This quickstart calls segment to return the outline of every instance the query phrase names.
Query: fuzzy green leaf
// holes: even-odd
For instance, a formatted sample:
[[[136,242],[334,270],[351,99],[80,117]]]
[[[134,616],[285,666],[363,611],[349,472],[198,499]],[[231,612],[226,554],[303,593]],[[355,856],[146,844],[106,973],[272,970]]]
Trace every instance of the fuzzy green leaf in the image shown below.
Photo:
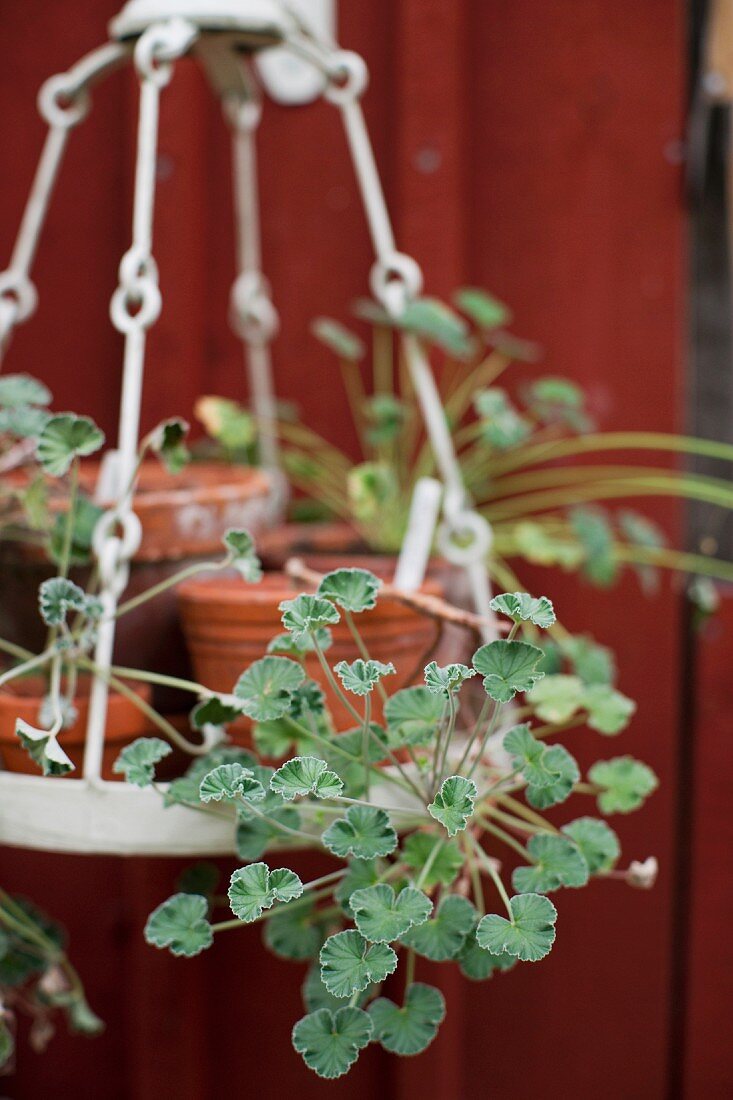
[[[377,808],[358,805],[348,807],[344,818],[335,820],[322,835],[323,844],[334,854],[342,858],[354,856],[360,859],[369,859],[390,854],[397,847],[397,835],[386,812]]]
[[[254,540],[248,531],[241,529],[228,529],[224,536],[223,541],[231,560],[231,564],[247,583],[258,583],[262,578],[263,574],[260,559],[256,553]]]
[[[385,716],[391,743],[396,747],[404,745],[426,745],[434,738],[443,712],[443,700],[426,687],[419,686],[400,690],[388,698],[385,708]]]
[[[503,451],[515,447],[524,441],[532,434],[532,422],[519,413],[503,388],[493,386],[477,392],[474,397],[474,407],[480,421],[481,439],[497,450]]]
[[[442,898],[433,917],[422,924],[411,929],[401,937],[402,944],[415,950],[417,954],[435,961],[445,961],[456,957],[462,947],[467,936],[475,926],[477,917],[476,909],[468,899],[458,895],[447,895]]]
[[[295,907],[285,906],[281,911],[275,912],[264,924],[264,942],[277,956],[298,961],[313,958],[318,954],[323,939],[321,928],[314,918],[314,907],[312,902],[304,902]]]
[[[459,691],[464,681],[476,675],[475,670],[460,663],[453,663],[443,667],[432,661],[425,667],[424,674],[426,686],[431,693],[447,697]]]
[[[414,832],[405,839],[402,846],[401,858],[406,865],[414,871],[420,871],[432,857],[429,870],[423,882],[426,887],[441,884],[447,886],[453,882],[464,865],[464,856],[456,841],[447,841],[434,833]],[[439,851],[433,857],[433,849],[439,845]]]
[[[301,896],[303,892],[303,885],[299,877],[289,869],[282,868],[271,871],[265,863],[259,862],[235,870],[231,876],[228,894],[231,909],[235,916],[246,923],[256,920],[277,901],[285,903]]]
[[[197,704],[191,713],[190,718],[193,728],[200,730],[208,725],[218,727],[227,725],[243,715],[244,711],[243,702],[231,695],[226,696],[212,696]]]
[[[323,1078],[331,1080],[343,1076],[357,1060],[359,1053],[371,1041],[373,1030],[371,1021],[367,1013],[357,1007],[343,1007],[332,1013],[326,1009],[320,1009],[300,1019],[293,1028],[292,1037],[293,1048],[302,1056],[307,1066]]]
[[[240,677],[234,689],[234,695],[242,701],[242,709],[247,716],[258,721],[269,721],[279,718],[289,710],[293,694],[301,685],[305,679],[305,672],[298,663],[287,658],[268,656],[254,662]]]
[[[344,998],[364,989],[371,983],[380,983],[397,968],[397,957],[392,948],[382,943],[370,943],[356,930],[345,930],[328,938],[321,949],[320,956],[322,981],[328,991],[337,997]]]
[[[269,643],[267,649],[267,653],[284,654],[299,657],[306,653],[315,651],[316,646],[325,653],[333,643],[333,636],[331,631],[324,626],[314,631],[313,638],[310,634],[299,637],[297,644],[293,635],[286,633],[277,634]]]
[[[579,677],[565,674],[548,675],[527,693],[526,700],[534,709],[535,715],[543,721],[553,724],[563,723],[572,717],[582,707],[585,691],[585,686]]]
[[[559,771],[554,771],[548,764],[547,759],[548,747],[532,736],[529,725],[525,723],[516,726],[509,730],[503,740],[503,748],[512,756],[515,767],[521,767],[521,773],[530,785],[536,788],[550,786],[556,782],[559,776]]]
[[[343,792],[343,783],[336,773],[329,770],[326,761],[312,756],[294,757],[276,770],[270,781],[270,788],[288,801],[311,793],[320,798],[335,798]]]
[[[171,954],[177,956],[192,957],[211,946],[213,939],[213,933],[208,918],[208,900],[203,896],[185,893],[178,893],[169,898],[154,910],[148,919],[144,932],[146,942],[160,948],[169,948]]]
[[[469,818],[473,812],[475,800],[478,793],[477,788],[474,782],[461,776],[451,776],[444,780],[432,803],[427,808],[431,816],[443,825],[451,837],[465,829]]]
[[[549,772],[553,773],[555,777],[551,783],[538,786],[530,783],[527,788],[526,797],[528,802],[536,808],[541,810],[565,801],[569,796],[575,783],[581,778],[577,763],[568,751],[562,745],[553,745],[547,747],[543,762]]]
[[[431,297],[423,297],[411,301],[400,315],[398,322],[399,326],[459,358],[465,358],[471,353],[472,347],[468,327],[462,318],[441,301]]]
[[[349,898],[349,905],[354,915],[357,928],[364,938],[373,943],[388,943],[398,939],[411,928],[425,922],[432,911],[432,902],[423,892],[408,886],[396,894],[391,884],[379,883],[363,889],[354,891]]]
[[[507,954],[495,955],[481,947],[477,941],[476,936],[468,934],[462,948],[456,958],[462,973],[472,981],[483,981],[490,977],[495,971],[505,972],[512,968],[517,962],[516,957]]]
[[[607,684],[612,685],[616,676],[616,670],[613,652],[608,648],[596,643],[591,637],[583,635],[569,637],[562,642],[562,650],[567,655],[574,672],[586,684]]]
[[[51,734],[49,730],[33,727],[23,719],[16,718],[15,732],[20,741],[22,746],[31,758],[41,769],[44,776],[61,776],[75,770],[75,766],[58,741],[56,736]]]
[[[200,784],[199,795],[201,802],[207,803],[211,801],[234,800],[240,795],[245,794],[249,801],[259,801],[265,798],[265,791],[261,784],[253,779],[253,770],[244,767],[238,762],[221,764],[205,775]]]
[[[552,602],[546,597],[534,598],[526,592],[503,593],[493,598],[490,604],[492,609],[505,615],[515,622],[528,621],[543,629],[550,627],[555,623],[556,618]]]
[[[168,743],[157,737],[150,738],[139,738],[123,749],[113,764],[113,772],[117,774],[123,774],[127,782],[142,788],[150,786],[155,778],[155,765],[172,753],[172,748]]]
[[[25,406],[46,406],[51,402],[52,396],[50,391],[44,384],[28,374],[8,374],[0,377],[0,407],[14,409]]]
[[[591,728],[605,735],[614,735],[625,729],[636,710],[635,702],[610,686],[603,684],[586,686],[583,696],[583,706],[588,712],[587,724]]]
[[[46,580],[39,586],[39,606],[41,615],[45,623],[50,626],[57,626],[64,622],[69,612],[81,612],[93,618],[101,614],[101,605],[98,600],[89,596],[76,584],[64,577],[54,577]]]
[[[477,941],[481,947],[496,955],[510,954],[523,961],[538,961],[548,955],[555,939],[555,925],[558,912],[546,896],[534,893],[516,895],[509,900],[513,916],[512,922],[496,914],[485,915],[479,923],[476,934]]]
[[[376,605],[378,592],[382,582],[370,571],[358,568],[341,568],[325,575],[320,583],[316,596],[329,600],[350,613],[358,613],[373,609]]]
[[[518,693],[530,690],[534,684],[542,678],[543,674],[537,667],[543,656],[542,651],[529,643],[515,641],[497,640],[480,647],[473,656],[473,665],[477,672],[484,677],[483,684],[488,695],[497,702],[507,703]]]
[[[160,423],[149,435],[147,441],[150,447],[159,457],[162,463],[168,472],[175,475],[181,472],[191,459],[191,455],[186,445],[185,440],[189,430],[189,424],[181,418],[171,418]]]
[[[374,1027],[374,1037],[388,1052],[406,1056],[419,1054],[431,1044],[445,1015],[445,1001],[441,992],[436,988],[420,983],[413,983],[406,992],[404,1004],[401,1008],[389,999],[379,997],[367,1008]]]
[[[349,900],[353,892],[373,885],[378,881],[381,871],[381,864],[375,859],[366,860],[357,858],[349,860],[347,873],[338,884],[334,892],[336,899],[341,905],[347,915],[354,918],[349,904]]]
[[[619,840],[616,834],[604,820],[588,817],[584,817],[575,820],[562,827],[562,832],[569,836],[576,844],[587,862],[591,875],[611,870],[620,856],[621,850]]]
[[[292,636],[297,645],[303,644],[319,629],[340,622],[340,615],[334,604],[327,600],[313,595],[301,594],[294,599],[282,601],[279,606],[282,616],[282,623],[284,627]]]
[[[339,677],[345,690],[359,696],[369,695],[383,677],[396,672],[395,666],[391,663],[385,663],[374,660],[366,660],[359,658],[351,662],[341,661],[333,667]]]
[[[39,437],[37,448],[37,457],[44,470],[50,475],[60,477],[67,472],[73,460],[80,456],[87,456],[97,451],[104,443],[104,434],[89,417],[66,414],[52,416],[45,425]]]
[[[605,761],[599,761],[592,766],[588,774],[589,780],[601,788],[597,801],[602,813],[628,813],[640,807],[644,801],[658,786],[658,780],[654,772],[647,765],[628,756],[624,756]]]
[[[583,571],[590,580],[601,586],[609,586],[615,580],[618,570],[618,565],[615,555],[615,542],[611,525],[604,511],[599,508],[577,507],[572,510],[570,517],[572,527],[585,553]]]
[[[512,885],[517,893],[537,893],[544,894],[562,887],[578,888],[586,885],[589,878],[589,867],[581,851],[571,839],[552,834],[539,833],[532,836],[527,843],[527,849],[534,862],[532,866],[515,868],[512,877]]]
[[[312,322],[310,328],[311,333],[322,343],[340,358],[352,362],[356,362],[364,357],[365,349],[362,340],[351,331],[339,322],[327,317],[317,317]]]
[[[468,316],[478,327],[489,331],[510,324],[512,319],[512,313],[506,305],[480,288],[466,287],[454,292],[453,299],[455,306]]]

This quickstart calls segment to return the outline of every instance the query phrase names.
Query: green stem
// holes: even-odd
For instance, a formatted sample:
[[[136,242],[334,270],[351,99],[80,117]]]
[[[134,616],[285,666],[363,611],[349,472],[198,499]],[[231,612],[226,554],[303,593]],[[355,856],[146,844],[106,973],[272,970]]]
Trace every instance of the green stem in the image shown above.
[[[56,652],[55,646],[51,646],[40,654],[33,657],[26,661],[7,670],[0,677],[0,686],[41,666],[53,658]]]
[[[126,614],[149,601],[188,578],[202,572],[219,571],[231,565],[231,557],[227,556],[223,561],[199,563],[189,566],[123,603],[116,610],[114,618],[118,618]]]
[[[309,632],[314,649],[322,669],[330,686],[342,703],[352,716],[358,725],[362,726],[362,717],[343,692],[332,671],[318,642],[314,631]]]
[[[212,697],[215,693],[196,682],[160,673],[151,672],[144,670],[116,666],[111,666],[111,671],[119,677],[136,681],[155,684],[178,689],[200,696]]]
[[[366,798],[369,799],[370,789],[370,771],[369,749],[371,726],[371,696],[367,695],[365,702],[365,709],[364,722],[362,736],[362,749],[364,769],[364,777]]]
[[[507,794],[501,794],[498,799],[501,803],[505,805],[517,815],[524,818],[528,822],[537,826],[542,830],[556,833],[560,832],[549,820],[523,804],[523,803]]]
[[[31,651],[24,648],[13,643],[0,639],[0,652],[3,652],[19,660],[24,661],[33,659],[34,655]]]
[[[501,879],[495,868],[492,860],[487,855],[475,839],[471,836],[471,841],[477,856],[492,880],[505,906],[510,923],[514,924],[515,920],[508,895]]]
[[[58,568],[58,575],[64,578],[68,575],[73,540],[74,518],[78,494],[79,474],[79,458],[74,458],[71,469],[69,491],[69,503],[64,530],[64,536]]]
[[[406,995],[409,989],[414,982],[416,957],[415,952],[412,948],[407,949],[406,961],[405,978],[404,995]]]
[[[526,848],[517,840],[504,830],[488,821],[480,815],[476,815],[476,819],[485,831],[495,836],[512,849],[528,862],[533,862]]]
[[[437,842],[433,847],[426,861],[421,870],[415,885],[415,889],[420,889],[426,880],[431,869],[441,851],[447,842],[446,837]]]

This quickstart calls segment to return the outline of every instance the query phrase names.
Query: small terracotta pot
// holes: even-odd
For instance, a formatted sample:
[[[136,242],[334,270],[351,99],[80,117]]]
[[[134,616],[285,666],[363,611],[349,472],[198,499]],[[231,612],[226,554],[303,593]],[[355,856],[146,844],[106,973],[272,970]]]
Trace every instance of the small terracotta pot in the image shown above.
[[[256,538],[266,522],[270,482],[268,476],[259,470],[214,463],[193,463],[178,475],[170,475],[155,458],[143,462],[133,505],[143,527],[142,542],[132,563],[125,598],[133,597],[173,575],[186,565],[223,555],[222,536],[229,527],[246,527]],[[0,563],[0,634],[35,652],[43,645],[46,629],[38,613],[37,596],[39,583],[56,572],[40,548],[18,542],[2,545]],[[121,664],[169,674],[187,675],[187,655],[177,619],[175,594],[171,591],[162,594],[149,604],[118,621],[114,659]],[[154,689],[155,706],[162,711],[174,711],[189,702],[168,688]],[[100,470],[99,460],[87,460],[81,465],[80,484],[92,496]],[[72,569],[71,578],[84,587],[88,577],[88,570]],[[22,484],[27,475],[22,471],[2,480]]]
[[[43,677],[23,677],[5,684],[0,690],[0,760],[4,770],[16,773],[39,775],[40,771],[23,748],[15,732],[16,719],[20,718],[37,727],[42,700],[47,688]],[[123,748],[137,738],[152,732],[152,724],[130,699],[112,691],[109,696],[108,714],[103,755],[102,778],[110,780],[119,780],[124,777],[112,772],[112,765]],[[81,776],[89,703],[90,679],[80,677],[74,702],[79,715],[74,725],[59,734],[59,742],[77,767],[71,776],[77,778]],[[148,685],[134,685],[135,693],[148,703],[152,697]]]
[[[182,624],[197,680],[215,691],[230,692],[241,673],[252,663],[265,655],[268,643],[282,630],[280,602],[294,597],[299,590],[283,573],[270,573],[257,585],[245,585],[239,578],[223,575],[185,582],[178,589]],[[372,659],[395,663],[397,674],[389,677],[388,688],[390,693],[421,680],[423,667],[435,642],[437,630],[434,622],[388,596],[380,600],[375,609],[357,615],[357,625]],[[330,710],[339,729],[354,726],[354,720],[331,688],[315,654],[307,658],[307,672],[325,690]],[[354,661],[360,654],[343,620],[332,629],[334,641],[326,656],[331,666],[341,660]],[[345,559],[339,556],[339,565],[358,564],[380,574],[380,559]],[[439,596],[443,590],[439,582],[429,578],[422,590]],[[377,722],[382,717],[379,696],[375,691],[373,695],[373,715]]]
[[[289,557],[302,557],[314,568],[318,567],[312,561],[322,555],[356,555],[369,556],[363,539],[356,530],[345,522],[319,523],[300,523],[293,522],[278,525],[264,532],[257,540],[257,551],[266,570],[282,571]]]

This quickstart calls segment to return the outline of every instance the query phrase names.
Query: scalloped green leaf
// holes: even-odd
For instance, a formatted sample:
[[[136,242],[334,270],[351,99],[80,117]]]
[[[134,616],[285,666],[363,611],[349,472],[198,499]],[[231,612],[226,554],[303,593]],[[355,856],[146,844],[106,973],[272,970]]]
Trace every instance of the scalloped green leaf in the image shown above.
[[[541,628],[547,629],[557,621],[552,602],[545,596],[535,598],[525,592],[501,593],[492,599],[490,605],[492,609],[505,615],[516,623],[524,621],[528,621]]]
[[[345,817],[334,821],[322,835],[322,841],[328,850],[342,858],[353,856],[360,859],[369,859],[390,854],[397,846],[397,835],[386,812],[377,808],[358,805],[352,805],[346,810]]]
[[[572,791],[574,784],[580,780],[580,773],[577,763],[570,753],[561,745],[547,746],[543,760],[548,770],[556,776],[551,783],[538,786],[530,783],[527,788],[526,795],[527,801],[534,807],[541,810],[560,803],[567,799]]]
[[[64,577],[52,577],[42,582],[39,588],[39,609],[44,622],[50,626],[57,626],[64,622],[69,612],[80,612],[91,618],[97,618],[102,613],[101,605],[97,599],[89,596],[75,583]]]
[[[549,833],[537,833],[530,838],[526,846],[530,856],[534,862],[532,866],[515,867],[512,877],[513,888],[518,893],[535,893],[544,894],[562,887],[580,888],[588,883],[590,873],[588,864],[580,849],[571,838]]]
[[[432,902],[423,892],[409,886],[396,893],[390,884],[378,883],[355,891],[349,897],[349,906],[353,914],[358,931],[369,941],[375,943],[388,943],[397,940],[412,927],[424,923],[432,911]]]
[[[151,913],[145,926],[144,935],[147,943],[160,948],[168,948],[174,956],[193,957],[212,945],[213,939],[213,932],[208,919],[209,904],[206,898],[200,895],[185,893],[178,893],[167,899]]]
[[[356,930],[345,930],[329,937],[321,948],[320,957],[322,981],[328,991],[336,997],[344,998],[364,989],[370,984],[381,982],[397,968],[397,956],[390,946],[382,943],[370,943]]]
[[[222,764],[218,766],[204,776],[200,783],[199,792],[200,801],[206,803],[213,801],[234,800],[246,791],[248,801],[259,801],[265,797],[265,791],[261,784],[253,780],[253,771],[236,762]]]
[[[502,451],[512,448],[523,442],[531,435],[533,426],[530,420],[520,414],[503,388],[492,386],[477,392],[474,396],[473,405],[480,422],[481,439],[497,450]]]
[[[521,767],[521,773],[530,785],[536,788],[551,786],[558,780],[560,772],[552,769],[548,764],[547,757],[548,747],[532,735],[528,724],[524,723],[513,727],[507,732],[503,740],[503,747],[511,756],[515,767]]]
[[[614,656],[612,650],[595,642],[593,638],[587,635],[576,635],[565,639],[562,643],[562,650],[566,655],[572,667],[574,673],[586,684],[613,684],[616,677],[616,668]]]
[[[583,697],[583,707],[588,711],[587,726],[605,735],[617,734],[627,727],[636,710],[635,702],[611,686],[603,684],[585,686]]]
[[[296,662],[284,657],[267,656],[256,661],[241,675],[234,688],[235,697],[242,700],[242,709],[247,716],[258,721],[269,721],[279,718],[289,710],[294,692],[301,686],[305,679],[305,673],[302,667]]]
[[[476,785],[473,781],[461,776],[450,776],[444,780],[432,803],[427,806],[428,811],[433,818],[441,823],[451,837],[465,829],[468,821],[473,812],[475,802],[478,792]]]
[[[223,541],[230,558],[230,564],[242,577],[247,583],[257,583],[262,579],[263,573],[261,562],[256,552],[254,539],[246,529],[232,529],[226,531]]]
[[[155,778],[155,765],[172,753],[172,746],[158,737],[137,739],[123,749],[113,764],[112,772],[124,775],[127,782],[142,788],[150,786]]]
[[[190,719],[193,728],[200,730],[208,725],[221,728],[241,717],[244,713],[243,703],[233,695],[214,695],[197,704],[191,712]]]
[[[372,1023],[367,1013],[357,1007],[344,1007],[332,1012],[327,1009],[320,1009],[300,1019],[293,1028],[292,1037],[293,1047],[302,1057],[306,1065],[320,1077],[331,1080],[344,1076],[356,1061],[361,1050],[370,1043],[373,1032]]]
[[[350,613],[358,613],[373,609],[376,605],[378,594],[382,581],[370,571],[359,568],[341,568],[326,574],[320,583],[317,592],[317,596],[329,600]]]
[[[439,884],[449,886],[456,878],[464,864],[465,858],[457,842],[435,834],[417,831],[409,835],[403,842],[401,856],[403,862],[414,871],[420,871],[430,860],[430,866],[423,883],[426,888]],[[435,847],[439,849],[437,854],[433,855]]]
[[[618,574],[618,564],[615,554],[615,541],[612,527],[606,513],[598,507],[580,507],[573,508],[570,514],[571,526],[584,551],[585,557],[583,565],[583,573],[598,586],[610,586]]]
[[[407,1056],[419,1054],[432,1043],[445,1016],[446,1009],[444,997],[438,989],[422,983],[413,983],[406,992],[403,1007],[399,1006],[387,998],[378,998],[367,1008],[374,1027],[374,1038],[388,1051],[395,1054]]]
[[[41,382],[35,378],[25,373],[17,373],[0,376],[0,406],[7,409],[15,409],[25,406],[48,406],[53,398],[50,390]]]
[[[584,817],[575,820],[562,827],[562,832],[570,837],[576,844],[586,860],[591,874],[595,874],[612,870],[621,853],[620,843],[617,835],[605,821],[590,817]]]
[[[69,413],[52,416],[46,423],[39,437],[37,447],[37,457],[44,470],[50,475],[59,477],[65,474],[76,457],[92,455],[104,444],[104,434],[89,417]]]
[[[314,595],[300,594],[294,599],[282,601],[279,606],[282,624],[298,645],[305,643],[317,630],[340,622],[340,615],[336,607],[330,601]]]
[[[17,717],[15,727],[15,732],[23,748],[34,762],[40,767],[44,776],[61,776],[75,770],[75,766],[58,741],[57,736],[48,730],[35,728],[23,719]]]
[[[434,961],[445,961],[456,957],[462,947],[467,936],[475,926],[478,914],[472,903],[465,897],[458,895],[445,895],[440,902],[433,917],[411,929],[400,938],[404,945],[412,948],[417,954]]]
[[[267,649],[268,653],[289,655],[297,657],[315,651],[316,646],[324,653],[333,645],[333,634],[326,626],[314,630],[314,638],[309,634],[299,638],[297,644],[292,634],[284,633],[276,635],[269,643]]]
[[[435,736],[444,710],[444,700],[426,687],[418,686],[401,689],[388,698],[384,711],[391,745],[398,747],[405,745],[427,745]]]
[[[588,772],[588,779],[602,789],[597,797],[598,806],[602,813],[629,813],[640,807],[644,801],[658,786],[658,780],[653,770],[643,763],[628,756],[624,756],[605,761],[596,762]]]
[[[276,770],[270,781],[270,788],[288,801],[310,794],[326,799],[338,797],[343,791],[343,783],[337,774],[329,770],[326,761],[312,756],[299,756],[288,761]]]
[[[480,946],[495,955],[509,954],[525,962],[539,961],[549,954],[555,939],[555,927],[557,911],[551,901],[543,895],[535,893],[517,894],[509,900],[513,917],[511,921],[496,914],[485,915],[480,921],[476,933],[476,939]]]
[[[286,905],[282,910],[274,913],[264,924],[264,941],[268,948],[280,957],[300,961],[316,957],[323,941],[322,927],[315,916],[314,902],[305,899],[296,906]]]
[[[334,670],[339,677],[345,690],[358,696],[364,696],[370,694],[383,677],[397,672],[392,662],[387,663],[359,658],[350,663],[343,660],[334,666]]]
[[[546,676],[527,693],[526,700],[533,708],[536,716],[543,721],[553,724],[559,724],[568,720],[582,708],[586,688],[581,679],[577,676],[560,673]]]
[[[425,667],[424,676],[427,689],[433,694],[442,695],[446,698],[458,692],[465,681],[476,675],[475,670],[461,663],[452,663],[446,666],[440,666],[433,660]]]
[[[495,955],[481,947],[477,941],[476,936],[468,934],[462,948],[456,958],[462,973],[471,981],[483,981],[489,978],[495,972],[506,972],[516,965],[517,961],[516,957],[507,954]]]
[[[271,870],[263,861],[235,870],[231,876],[228,894],[231,909],[235,916],[247,924],[256,920],[277,901],[285,903],[301,896],[303,892],[303,883],[294,872],[286,868]]]
[[[157,454],[166,470],[173,475],[180,473],[191,460],[191,455],[185,442],[189,429],[189,424],[181,418],[170,418],[161,422],[148,436],[147,441],[152,451]]]
[[[537,681],[542,680],[543,674],[538,668],[543,656],[542,651],[529,643],[502,639],[488,643],[477,650],[472,659],[473,665],[477,672],[483,676],[483,686],[488,695],[497,702],[507,703],[519,692],[529,691]]]

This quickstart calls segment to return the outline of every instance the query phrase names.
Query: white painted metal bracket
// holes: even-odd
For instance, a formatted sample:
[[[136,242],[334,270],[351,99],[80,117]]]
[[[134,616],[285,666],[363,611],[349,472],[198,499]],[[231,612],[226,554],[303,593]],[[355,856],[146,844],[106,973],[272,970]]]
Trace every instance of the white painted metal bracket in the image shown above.
[[[325,87],[325,80],[321,72],[312,65],[283,48],[274,48],[258,56],[257,63],[260,75],[270,97],[282,105],[299,105],[314,101],[322,95]],[[288,7],[304,25],[320,42],[335,43],[336,35],[336,0],[289,0]]]

